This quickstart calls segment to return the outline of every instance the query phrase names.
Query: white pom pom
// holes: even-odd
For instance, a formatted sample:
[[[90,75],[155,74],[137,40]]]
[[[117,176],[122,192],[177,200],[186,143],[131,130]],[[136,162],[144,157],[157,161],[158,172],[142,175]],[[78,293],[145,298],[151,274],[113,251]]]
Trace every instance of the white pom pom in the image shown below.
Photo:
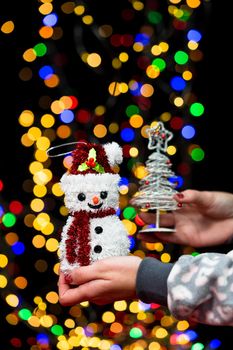
[[[106,154],[108,158],[109,163],[111,167],[116,165],[122,163],[123,159],[123,154],[122,149],[119,145],[119,144],[115,142],[110,142],[112,143],[108,143],[103,146],[105,150]]]

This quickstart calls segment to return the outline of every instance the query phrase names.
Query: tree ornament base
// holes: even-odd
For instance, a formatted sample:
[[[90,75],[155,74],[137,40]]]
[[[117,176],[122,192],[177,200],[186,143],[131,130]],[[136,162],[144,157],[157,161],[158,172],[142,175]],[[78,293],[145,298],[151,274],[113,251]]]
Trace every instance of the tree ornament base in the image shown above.
[[[170,228],[166,228],[162,227],[158,228],[154,227],[156,228],[146,228],[139,231],[139,233],[148,233],[159,232],[164,233],[162,232],[166,233],[170,232],[174,232],[177,230]]]

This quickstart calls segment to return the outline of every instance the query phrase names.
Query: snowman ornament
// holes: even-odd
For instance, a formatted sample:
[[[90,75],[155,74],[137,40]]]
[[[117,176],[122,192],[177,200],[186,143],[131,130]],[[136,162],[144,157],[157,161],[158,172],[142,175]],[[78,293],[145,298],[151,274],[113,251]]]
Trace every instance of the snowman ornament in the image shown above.
[[[64,201],[69,213],[66,223],[63,228],[59,248],[60,268],[65,274],[75,268],[88,265],[98,260],[112,256],[121,256],[128,255],[130,243],[126,229],[124,225],[116,213],[119,206],[119,195],[118,184],[121,176],[113,171],[113,167],[122,162],[122,149],[116,142],[108,143],[104,145],[82,142],[78,142],[76,147],[72,153],[72,164],[70,169],[61,177],[60,184],[65,196]]]

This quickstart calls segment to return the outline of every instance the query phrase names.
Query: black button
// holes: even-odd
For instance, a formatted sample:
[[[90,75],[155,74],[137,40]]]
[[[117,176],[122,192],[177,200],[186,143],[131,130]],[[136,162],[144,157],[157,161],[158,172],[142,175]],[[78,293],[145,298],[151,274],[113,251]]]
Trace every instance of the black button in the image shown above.
[[[97,253],[101,253],[102,249],[103,248],[99,245],[96,245],[94,248],[94,252]]]
[[[96,228],[95,226],[95,231],[98,235],[99,234],[103,232],[103,228],[101,226],[97,226]]]

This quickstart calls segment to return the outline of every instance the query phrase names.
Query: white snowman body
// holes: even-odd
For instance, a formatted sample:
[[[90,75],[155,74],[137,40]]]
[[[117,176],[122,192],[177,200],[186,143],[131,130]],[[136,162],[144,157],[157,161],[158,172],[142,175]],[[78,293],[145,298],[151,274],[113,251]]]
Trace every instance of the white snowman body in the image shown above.
[[[124,225],[116,213],[119,206],[119,191],[118,187],[120,176],[114,173],[101,173],[73,174],[65,173],[61,179],[61,186],[65,194],[65,204],[69,211],[69,215],[62,231],[60,245],[60,268],[65,273],[80,266],[89,264],[101,259],[113,256],[121,256],[128,255],[130,243],[127,231]],[[117,144],[107,144],[105,150],[108,157],[110,165],[117,155],[119,164],[119,153],[121,150]],[[116,154],[114,155],[114,149]]]

